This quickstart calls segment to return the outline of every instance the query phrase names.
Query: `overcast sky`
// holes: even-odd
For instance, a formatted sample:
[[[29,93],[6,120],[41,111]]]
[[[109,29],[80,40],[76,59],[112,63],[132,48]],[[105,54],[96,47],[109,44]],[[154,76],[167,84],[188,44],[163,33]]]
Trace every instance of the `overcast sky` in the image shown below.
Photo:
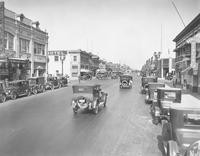
[[[27,17],[35,21],[39,20],[42,30],[46,29],[49,34],[49,50],[65,50],[80,49],[90,51],[109,61],[125,63],[136,69],[140,69],[145,62],[145,60],[152,56],[154,51],[161,51],[161,24],[162,26],[162,52],[165,54],[168,50],[173,51],[175,45],[172,41],[175,37],[184,27],[179,18],[174,8],[169,0],[5,0],[5,4],[6,8],[17,13],[22,13]],[[196,16],[200,13],[200,0],[173,0],[179,10],[186,25]]]

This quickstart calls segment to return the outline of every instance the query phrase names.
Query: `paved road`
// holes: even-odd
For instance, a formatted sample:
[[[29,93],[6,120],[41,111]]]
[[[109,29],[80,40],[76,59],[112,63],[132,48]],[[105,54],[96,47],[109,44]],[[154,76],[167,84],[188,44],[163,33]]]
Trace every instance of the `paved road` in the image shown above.
[[[144,96],[140,94],[139,95],[140,83],[139,79],[135,79],[133,89],[128,89],[120,90],[118,80],[101,80],[97,82],[102,84],[103,88],[109,95],[106,108],[101,110],[98,115],[86,112],[81,112],[74,116],[70,105],[71,95],[71,87],[64,88],[28,97],[20,98],[14,101],[8,101],[0,106],[0,156],[160,156],[161,154],[158,147],[158,141],[157,137],[160,133],[160,128],[152,124],[148,106],[144,104]],[[96,79],[91,81],[95,83]]]

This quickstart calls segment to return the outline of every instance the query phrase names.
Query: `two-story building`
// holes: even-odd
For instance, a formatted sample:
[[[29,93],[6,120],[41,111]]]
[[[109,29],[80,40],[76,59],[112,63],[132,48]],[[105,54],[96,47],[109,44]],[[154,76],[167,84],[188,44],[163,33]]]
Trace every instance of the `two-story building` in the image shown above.
[[[44,76],[46,72],[47,60],[48,36],[47,32],[41,30],[39,26],[41,24],[37,21],[33,21],[27,18],[22,14],[18,14],[5,8],[4,2],[0,2],[0,70],[0,78],[3,79],[8,78],[9,80],[24,79],[31,76]]]
[[[188,89],[189,89],[195,92],[199,91],[200,93],[200,14],[199,14],[175,37],[173,41],[176,43],[176,47],[174,51],[175,51],[176,55],[175,61],[177,81],[183,85],[186,85]]]
[[[48,51],[48,75],[55,76],[63,75],[63,76],[67,75],[69,76],[71,75],[70,70],[70,58],[69,54],[67,50],[55,50],[53,51]]]

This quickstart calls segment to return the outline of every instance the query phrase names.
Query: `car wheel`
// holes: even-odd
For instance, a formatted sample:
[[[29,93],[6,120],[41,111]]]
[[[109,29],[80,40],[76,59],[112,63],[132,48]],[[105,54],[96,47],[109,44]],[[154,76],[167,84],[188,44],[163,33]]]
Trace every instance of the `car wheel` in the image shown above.
[[[107,95],[104,102],[104,105],[102,106],[106,107],[107,99]]]
[[[11,95],[11,99],[14,100],[17,98],[17,94],[16,93],[12,93]]]
[[[30,96],[31,95],[31,91],[29,89],[27,92],[27,96]]]
[[[38,92],[38,90],[37,89],[33,89],[33,93],[35,96]]]
[[[171,137],[169,136],[171,136],[170,131],[170,124],[168,123],[164,123],[162,127],[162,135],[163,141],[167,141],[170,140]]]
[[[4,94],[3,93],[1,97],[1,101],[3,104],[6,100],[6,95]]]
[[[73,110],[74,114],[77,114],[78,110],[74,108]]]

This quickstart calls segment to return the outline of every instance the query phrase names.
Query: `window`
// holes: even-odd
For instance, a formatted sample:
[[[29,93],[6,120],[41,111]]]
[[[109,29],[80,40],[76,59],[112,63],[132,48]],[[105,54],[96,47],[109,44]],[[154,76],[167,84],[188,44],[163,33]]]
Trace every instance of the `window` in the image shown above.
[[[187,113],[189,114],[186,113],[183,115],[184,119],[184,125],[187,126],[200,126],[200,116],[199,112],[194,112],[192,113]]]
[[[78,69],[78,66],[74,66],[76,65],[72,66],[72,69]]]
[[[14,49],[14,35],[10,34],[12,33],[6,32],[5,31],[4,45],[5,49],[12,50]]]
[[[59,61],[59,57],[58,56],[54,56],[54,61]]]
[[[73,61],[76,62],[77,60],[77,56],[73,56]]]
[[[19,43],[20,43],[19,47],[20,45],[20,52],[23,53],[29,53],[29,40],[24,39],[20,38]]]
[[[39,55],[45,55],[45,45],[41,44],[35,42],[34,45],[34,54]]]

